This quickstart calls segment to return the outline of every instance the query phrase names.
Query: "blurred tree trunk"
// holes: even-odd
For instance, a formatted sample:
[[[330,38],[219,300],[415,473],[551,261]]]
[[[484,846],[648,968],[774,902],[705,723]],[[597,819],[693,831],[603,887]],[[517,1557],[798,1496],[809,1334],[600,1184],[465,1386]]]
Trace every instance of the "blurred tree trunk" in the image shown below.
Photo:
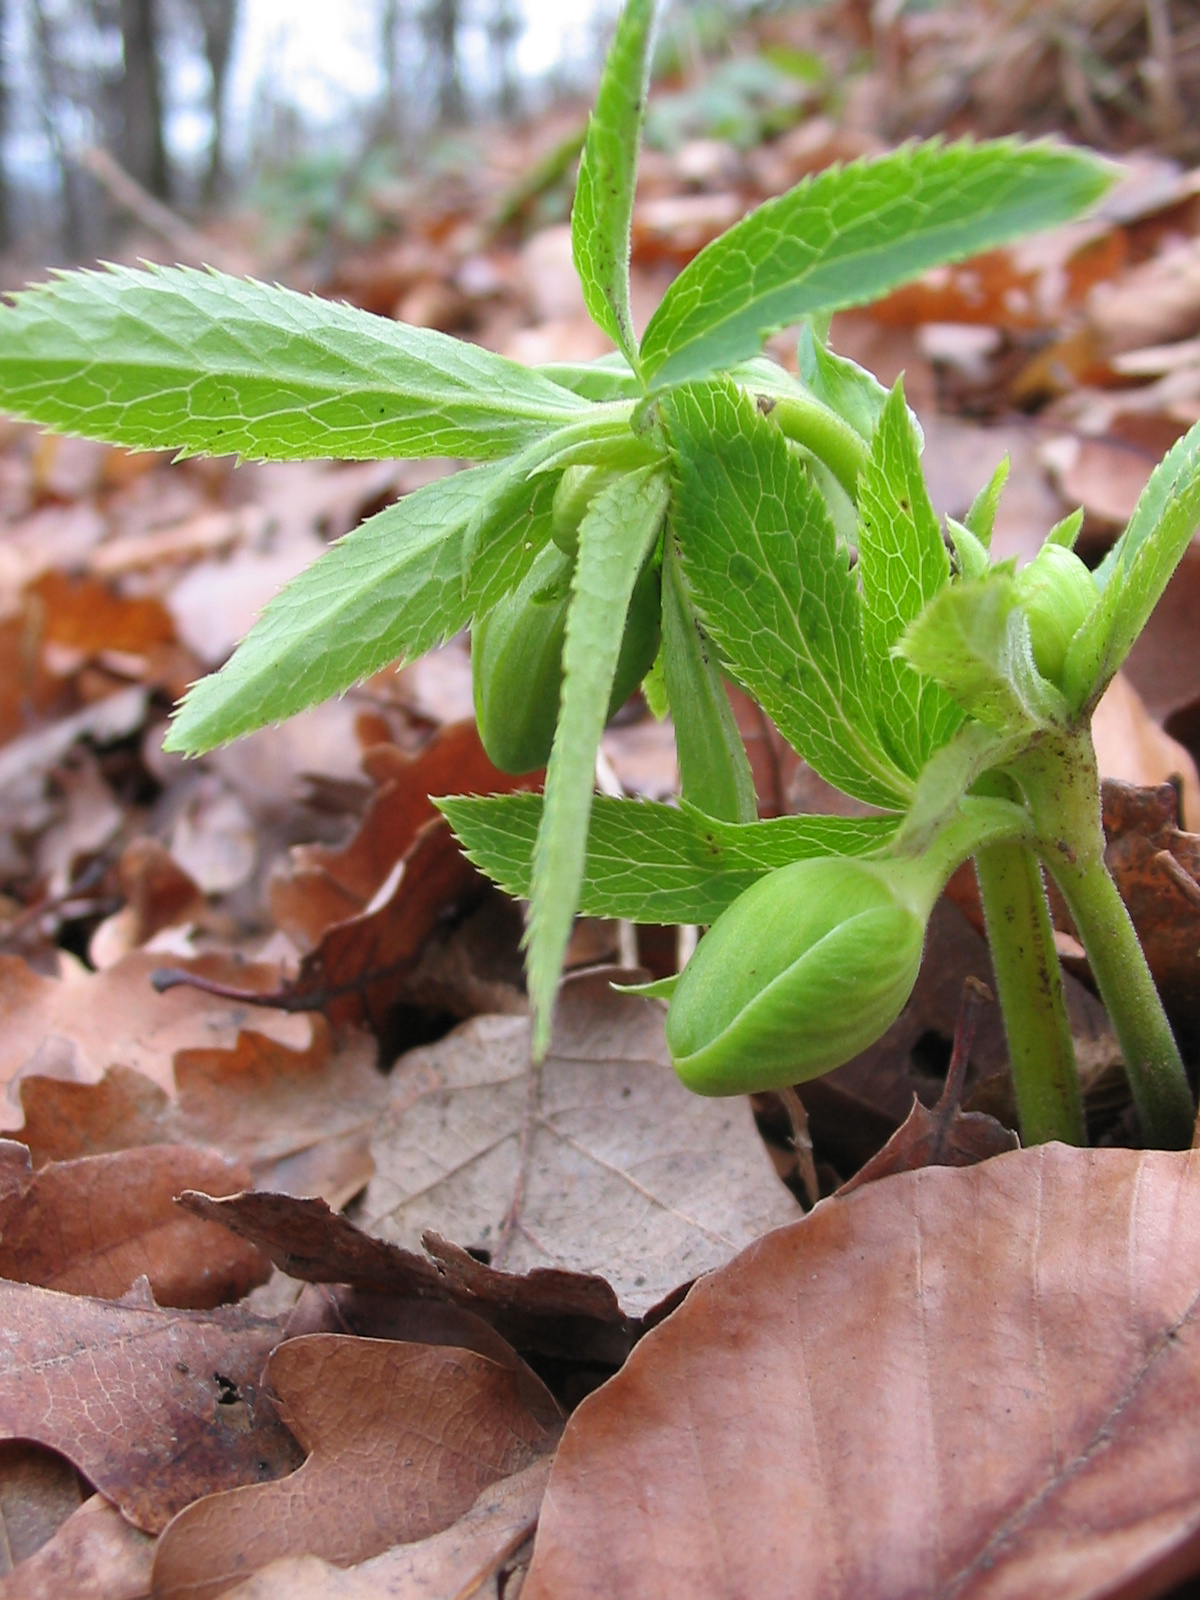
[[[77,258],[83,253],[85,235],[84,208],[80,191],[81,175],[70,159],[63,142],[61,121],[64,99],[55,32],[42,0],[34,0],[32,12],[39,112],[44,134],[58,170],[62,223],[62,242],[68,253]]]
[[[237,13],[237,0],[194,0],[204,39],[204,47],[211,78],[211,105],[212,127],[208,169],[204,181],[204,199],[210,204],[223,193],[227,177],[225,149],[225,112],[224,99]]]
[[[386,131],[396,137],[402,136],[406,119],[404,111],[399,42],[400,31],[405,19],[401,0],[383,0],[380,18],[380,41],[384,83],[384,98],[382,118]]]
[[[437,118],[441,124],[457,124],[465,121],[465,99],[462,85],[458,52],[458,34],[461,21],[460,0],[428,0],[422,16],[422,23],[430,53],[435,59],[438,78],[437,97]]]
[[[120,0],[119,16],[124,60],[122,87],[123,129],[121,159],[126,170],[145,188],[157,197],[165,199],[169,197],[169,176],[165,150],[155,0]]]
[[[10,22],[8,0],[0,0],[0,250],[7,248],[13,241],[12,205],[6,154],[6,146],[9,127],[9,116],[10,94],[6,71],[8,56],[6,48],[8,26]]]
[[[520,109],[520,91],[515,59],[515,46],[523,30],[519,9],[513,0],[494,0],[487,30],[498,87],[497,108],[502,118],[514,121]]]

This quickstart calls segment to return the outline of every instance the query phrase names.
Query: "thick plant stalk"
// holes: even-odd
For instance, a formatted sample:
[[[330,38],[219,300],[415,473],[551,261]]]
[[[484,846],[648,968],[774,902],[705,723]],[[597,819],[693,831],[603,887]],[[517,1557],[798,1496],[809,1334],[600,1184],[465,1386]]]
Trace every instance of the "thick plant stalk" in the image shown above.
[[[1016,1092],[1022,1141],[1026,1146],[1054,1140],[1076,1145],[1086,1144],[1086,1130],[1072,1037],[1047,900],[1038,861],[1030,850],[1018,843],[998,843],[976,853],[975,864]]]
[[[1028,800],[1039,836],[1039,851],[1065,897],[1122,1051],[1134,1101],[1147,1145],[1186,1149],[1191,1143],[1195,1110],[1183,1062],[1131,919],[1106,866],[1097,769],[1090,732],[1087,728],[1040,743],[1015,769]]]

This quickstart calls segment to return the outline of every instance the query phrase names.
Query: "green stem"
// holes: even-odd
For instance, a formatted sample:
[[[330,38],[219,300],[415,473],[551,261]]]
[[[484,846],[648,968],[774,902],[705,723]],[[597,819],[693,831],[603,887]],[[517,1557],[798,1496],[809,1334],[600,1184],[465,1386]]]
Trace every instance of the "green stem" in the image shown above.
[[[800,393],[793,396],[766,396],[760,402],[785,436],[802,445],[828,466],[853,502],[857,501],[859,473],[870,457],[866,442],[839,414],[810,395]]]
[[[1182,1060],[1132,922],[1105,864],[1097,767],[1089,729],[1048,737],[1012,767],[1029,802],[1039,837],[1038,849],[1065,897],[1118,1040],[1146,1142],[1154,1146],[1185,1149],[1191,1141],[1195,1108]]]
[[[1086,1132],[1074,1048],[1046,894],[1038,862],[1030,850],[1019,844],[1001,843],[977,852],[975,863],[1015,1087],[1022,1139],[1026,1146],[1054,1140],[1074,1145],[1086,1145]]]

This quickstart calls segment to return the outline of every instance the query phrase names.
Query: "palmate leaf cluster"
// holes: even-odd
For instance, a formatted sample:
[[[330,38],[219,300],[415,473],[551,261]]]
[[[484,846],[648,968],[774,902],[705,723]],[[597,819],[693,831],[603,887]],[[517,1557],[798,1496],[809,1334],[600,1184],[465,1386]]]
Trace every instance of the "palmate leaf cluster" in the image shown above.
[[[598,363],[529,369],[460,341],[285,290],[204,271],[120,268],[60,275],[0,308],[0,407],[21,418],[129,446],[266,458],[419,456],[480,463],[429,484],[363,523],[279,594],[225,667],[188,692],[167,745],[194,755],[344,690],[392,661],[421,654],[485,613],[519,585],[552,536],[555,492],[569,467],[611,467],[580,523],[564,645],[562,698],[544,796],[446,800],[443,807],[471,856],[511,891],[530,898],[527,967],[542,1048],[574,909],[659,922],[709,922],[763,872],[809,855],[864,854],[936,818],[1040,718],[1086,714],[1145,619],[1195,522],[1200,446],[1188,436],[1159,469],[1123,541],[1102,568],[1099,604],[1071,648],[1065,689],[1051,691],[1034,668],[1021,606],[986,558],[999,477],[954,536],[954,568],[920,470],[921,434],[901,394],[825,348],[815,331],[835,309],[870,301],[919,272],[1079,213],[1104,190],[1108,174],[1094,159],[1046,142],[926,143],[820,174],[750,213],[679,273],[639,340],[632,324],[628,273],[630,222],[655,20],[654,0],[626,0],[581,158],[571,233],[587,309],[617,349]],[[662,648],[655,678],[675,719],[684,802],[680,809],[594,799],[593,774],[629,600],[646,562],[662,566]],[[827,817],[755,822],[753,787],[721,680],[741,682],[818,773],[881,813],[866,821]],[[759,355],[766,336],[804,320],[798,381]]]

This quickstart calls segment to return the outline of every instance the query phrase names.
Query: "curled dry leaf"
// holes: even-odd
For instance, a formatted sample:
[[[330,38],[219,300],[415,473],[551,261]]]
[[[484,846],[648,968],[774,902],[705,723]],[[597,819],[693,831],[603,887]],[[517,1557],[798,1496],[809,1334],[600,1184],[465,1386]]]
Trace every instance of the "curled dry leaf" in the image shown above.
[[[575,1411],[554,1465],[523,1600],[782,1597],[1019,1596],[1026,1600],[1159,1594],[1154,1572],[1183,1576],[1200,1562],[1200,1549],[1171,1566],[1200,1532],[1200,1442],[1193,1422],[1200,1397],[1200,1158],[1189,1153],[1077,1150],[1051,1144],[960,1170],[930,1168],[869,1185],[758,1241],[727,1267],[697,1283],[681,1308],[643,1340],[619,1374]]]
[[[745,1243],[795,1214],[795,1203],[775,1175],[744,1099],[706,1100],[686,1092],[671,1069],[663,1032],[664,1009],[657,1002],[613,992],[611,971],[570,978],[561,991],[550,1054],[539,1069],[530,1065],[528,1019],[484,1016],[464,1025],[433,1046],[413,1051],[399,1061],[389,1081],[389,1102],[372,1147],[377,1169],[363,1201],[364,1222],[371,1232],[415,1249],[428,1229],[486,1255],[492,1265],[511,1272],[549,1266],[608,1277],[627,1316],[642,1316],[688,1280],[725,1262]]]
[[[0,955],[0,1011],[6,1022],[0,1041],[0,1084],[11,1084],[15,1078],[36,1074],[95,1083],[112,1064],[134,1068],[169,1094],[175,1089],[172,1062],[175,1051],[188,1046],[233,1047],[240,1028],[248,1024],[293,1048],[306,1049],[312,1038],[309,1019],[216,997],[187,987],[158,995],[150,982],[150,975],[162,962],[145,952],[133,952],[105,971],[56,979],[39,976],[19,958]],[[187,964],[187,969],[205,978],[234,983],[249,991],[267,989],[279,983],[275,968],[240,965],[222,957],[205,955]],[[8,1104],[0,1099],[0,1127],[11,1129],[21,1121],[10,1089]]]
[[[173,1200],[184,1189],[200,1186],[228,1195],[249,1186],[249,1169],[229,1163],[219,1153],[174,1145],[154,1145],[42,1166],[6,1211],[0,1243],[0,1277],[75,1294],[116,1300],[144,1276],[158,1305],[206,1309],[243,1296],[270,1275],[270,1262],[250,1244],[181,1210]]]
[[[154,1565],[154,1593],[161,1599],[209,1600],[271,1560],[308,1552],[341,1566],[361,1561],[399,1543],[426,1538],[461,1517],[488,1483],[516,1472],[553,1447],[559,1430],[521,1403],[517,1371],[469,1350],[319,1334],[288,1341],[271,1360],[268,1376],[294,1432],[311,1454],[302,1468],[284,1481],[215,1495],[181,1512],[161,1539]]]
[[[228,1600],[435,1600],[493,1592],[482,1587],[494,1581],[534,1531],[550,1468],[550,1459],[543,1457],[520,1471],[484,1489],[472,1507],[450,1527],[424,1539],[399,1545],[346,1571],[314,1556],[287,1558],[271,1563],[228,1594]],[[0,1600],[7,1600],[1,1587]]]
[[[481,1315],[516,1348],[578,1360],[620,1365],[640,1329],[621,1312],[613,1289],[603,1278],[556,1268],[537,1268],[522,1274],[498,1271],[429,1232],[423,1237],[424,1255],[367,1234],[319,1200],[264,1193],[243,1194],[221,1199],[190,1193],[181,1196],[181,1204],[198,1216],[222,1224],[262,1249],[285,1274],[312,1283],[343,1284],[370,1294],[446,1302]]]
[[[115,1303],[0,1281],[0,1322],[6,1334],[0,1349],[0,1437],[33,1440],[62,1452],[138,1528],[157,1534],[179,1509],[197,1498],[237,1484],[261,1482],[292,1470],[302,1456],[259,1382],[268,1353],[283,1337],[278,1324],[234,1308],[203,1312],[159,1309],[147,1297]]]
[[[415,758],[388,744],[375,746],[364,756],[364,765],[377,787],[358,830],[348,844],[338,850],[324,845],[299,846],[291,852],[291,870],[271,884],[271,909],[277,924],[297,942],[310,949],[330,925],[362,913],[415,842],[423,827],[439,815],[429,795],[502,792],[513,787],[514,780],[491,765],[483,749],[473,720],[444,727]]]
[[[33,1555],[22,1561],[8,1576],[0,1580],[0,1600],[61,1600],[67,1596],[86,1596],[88,1600],[149,1600],[154,1539],[129,1524],[116,1507],[99,1495],[92,1495],[62,1523],[53,1536]]]

